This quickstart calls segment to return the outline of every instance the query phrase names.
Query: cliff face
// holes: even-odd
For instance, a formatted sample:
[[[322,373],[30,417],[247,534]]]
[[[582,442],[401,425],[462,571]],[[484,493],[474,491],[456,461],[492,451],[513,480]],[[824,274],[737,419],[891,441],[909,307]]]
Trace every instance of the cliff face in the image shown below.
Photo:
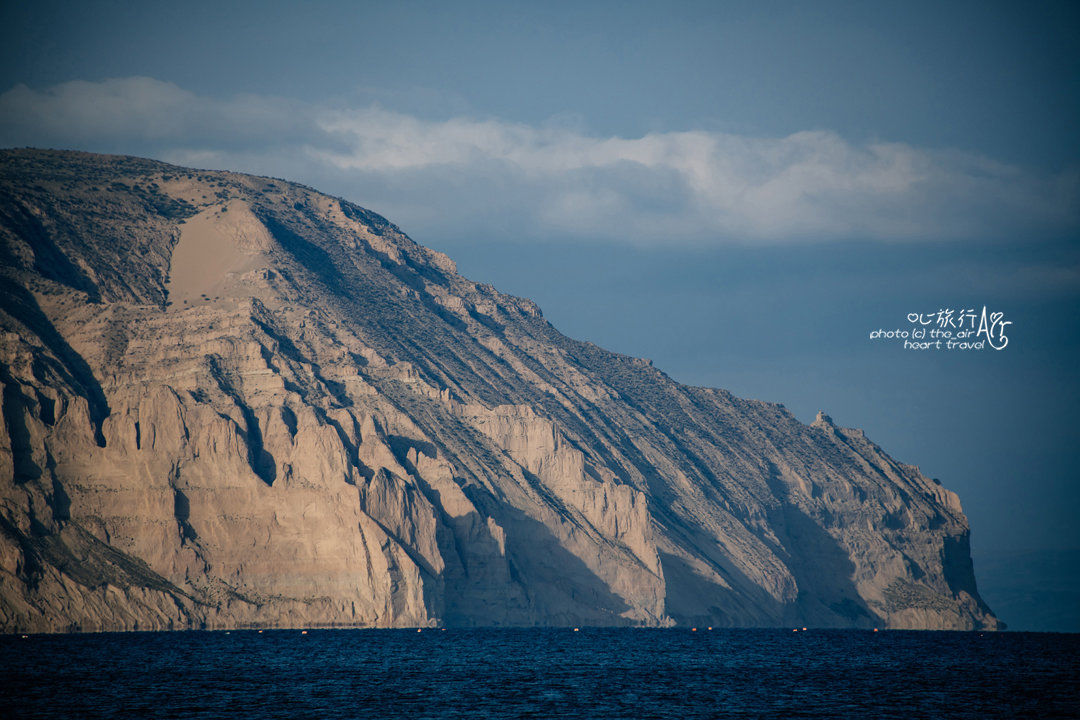
[[[721,390],[681,386],[648,363],[561,336],[533,304],[460,277],[449,258],[414,243],[386,220],[354,205],[287,182],[228,173],[197,171],[131,158],[27,150],[0,152],[0,385],[0,625],[5,631],[316,625],[391,626],[532,624],[767,625],[993,628],[998,623],[977,595],[968,549],[968,527],[956,495],[883,453],[859,431],[839,428],[823,415],[806,427],[778,405],[739,399]]]

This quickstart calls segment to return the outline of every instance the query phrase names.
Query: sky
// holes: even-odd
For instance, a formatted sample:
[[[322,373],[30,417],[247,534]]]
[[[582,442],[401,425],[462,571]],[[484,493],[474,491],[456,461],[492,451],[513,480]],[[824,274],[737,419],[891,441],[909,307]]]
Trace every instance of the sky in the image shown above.
[[[1080,553],[1080,423],[1080,131],[1080,11],[1064,2],[623,2],[0,3],[0,146],[60,147],[144,155],[182,164],[284,177],[342,196],[385,215],[417,241],[451,254],[465,275],[537,301],[559,330],[620,352],[650,358],[675,379],[783,403],[804,422],[822,408],[841,425],[863,428],[883,448],[958,492],[971,523],[976,571],[1034,553]],[[985,308],[1010,322],[1005,350],[913,351],[869,335],[875,329],[912,329],[908,314]],[[1036,626],[1034,609],[1015,606],[1012,626]]]

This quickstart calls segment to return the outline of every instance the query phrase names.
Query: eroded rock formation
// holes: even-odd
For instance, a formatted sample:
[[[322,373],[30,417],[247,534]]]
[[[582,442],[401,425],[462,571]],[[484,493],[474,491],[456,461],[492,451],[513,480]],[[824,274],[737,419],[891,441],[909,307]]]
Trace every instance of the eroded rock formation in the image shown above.
[[[5,631],[268,626],[395,626],[531,624],[780,625],[994,628],[997,621],[977,595],[968,548],[968,527],[956,495],[887,455],[858,431],[836,427],[825,415],[805,426],[779,405],[738,399],[724,391],[679,385],[648,363],[559,335],[534,304],[458,276],[452,260],[413,242],[385,219],[354,205],[284,181],[220,172],[196,171],[133,158],[23,150],[0,152],[0,385],[0,625]]]

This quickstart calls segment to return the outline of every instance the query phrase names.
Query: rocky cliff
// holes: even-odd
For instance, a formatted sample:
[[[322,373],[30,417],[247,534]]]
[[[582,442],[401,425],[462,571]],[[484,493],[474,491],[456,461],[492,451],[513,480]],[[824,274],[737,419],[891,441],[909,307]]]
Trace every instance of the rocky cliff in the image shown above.
[[[956,495],[886,454],[859,431],[837,427],[824,414],[807,427],[778,405],[740,399],[724,391],[679,385],[650,364],[562,336],[532,303],[460,277],[452,260],[412,241],[386,219],[348,202],[281,180],[182,168],[140,159],[66,152],[0,151],[0,385],[0,629],[14,631],[291,626],[586,625],[838,626],[928,628],[994,628],[998,622],[977,595],[968,548],[968,526]]]

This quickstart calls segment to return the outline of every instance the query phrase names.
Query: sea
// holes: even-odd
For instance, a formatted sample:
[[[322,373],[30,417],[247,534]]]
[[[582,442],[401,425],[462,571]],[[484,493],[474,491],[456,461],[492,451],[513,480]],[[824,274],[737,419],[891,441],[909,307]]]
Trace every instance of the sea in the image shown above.
[[[927,718],[1080,718],[1080,634],[762,629],[558,629],[286,630],[0,636],[0,718],[469,718]]]

